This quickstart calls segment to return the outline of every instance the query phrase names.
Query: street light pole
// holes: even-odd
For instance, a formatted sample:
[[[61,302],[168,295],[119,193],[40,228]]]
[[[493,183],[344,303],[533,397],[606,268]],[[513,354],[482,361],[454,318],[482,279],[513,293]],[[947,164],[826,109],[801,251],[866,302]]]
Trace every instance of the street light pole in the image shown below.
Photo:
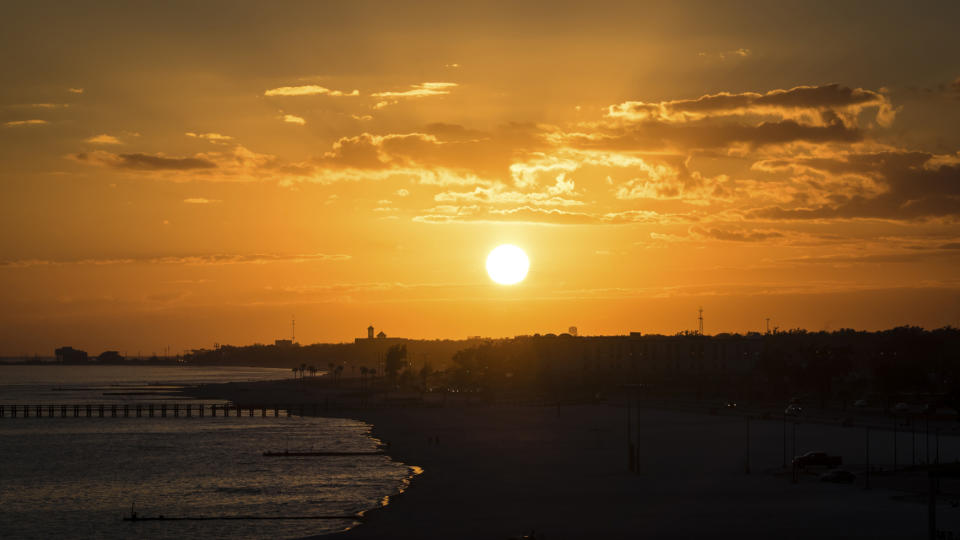
[[[748,415],[746,418],[746,453],[745,472],[748,476],[750,473],[750,418]]]
[[[870,427],[868,424],[866,427],[866,443],[865,447],[866,461],[865,486],[865,489],[870,490],[870,467],[871,469],[870,460]]]

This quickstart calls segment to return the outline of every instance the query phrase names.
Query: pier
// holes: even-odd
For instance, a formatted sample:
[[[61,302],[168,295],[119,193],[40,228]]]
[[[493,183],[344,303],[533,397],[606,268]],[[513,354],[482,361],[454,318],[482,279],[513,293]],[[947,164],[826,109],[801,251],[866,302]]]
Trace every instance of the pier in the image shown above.
[[[321,412],[335,408],[336,404],[327,400],[323,403],[245,406],[227,403],[139,403],[107,404],[103,403],[65,404],[0,404],[0,419],[31,418],[180,418],[211,417],[263,417],[318,416]]]

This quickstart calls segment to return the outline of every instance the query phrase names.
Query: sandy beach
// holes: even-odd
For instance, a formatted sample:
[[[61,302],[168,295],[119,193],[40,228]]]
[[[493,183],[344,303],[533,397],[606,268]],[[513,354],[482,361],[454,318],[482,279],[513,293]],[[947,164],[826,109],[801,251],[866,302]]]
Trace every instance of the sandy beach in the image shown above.
[[[924,474],[895,478],[873,475],[870,491],[864,489],[861,473],[853,486],[820,482],[815,471],[801,476],[796,484],[783,469],[783,424],[779,419],[750,421],[750,474],[746,474],[746,420],[735,414],[714,415],[642,407],[631,415],[631,426],[640,425],[640,474],[628,472],[626,410],[621,402],[584,405],[545,406],[517,405],[352,408],[323,414],[353,418],[372,424],[372,435],[387,443],[391,458],[423,469],[402,494],[392,496],[384,507],[369,511],[361,524],[333,538],[513,538],[536,531],[536,538],[798,538],[924,538],[927,531],[927,507],[923,496]],[[788,453],[822,450],[843,456],[846,469],[863,470],[864,440],[861,429],[812,422],[798,424],[794,449],[792,425],[788,431]],[[892,463],[890,433],[876,432],[871,447],[872,463],[885,467]],[[938,529],[959,530],[958,511],[942,500]],[[960,443],[945,436],[941,446],[944,462],[960,457]],[[899,463],[909,462],[908,451],[901,442]]]

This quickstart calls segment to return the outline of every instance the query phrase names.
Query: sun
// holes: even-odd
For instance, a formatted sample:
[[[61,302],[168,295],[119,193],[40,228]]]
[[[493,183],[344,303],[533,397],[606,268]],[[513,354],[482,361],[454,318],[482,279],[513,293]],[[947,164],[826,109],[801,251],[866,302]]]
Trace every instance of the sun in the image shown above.
[[[500,285],[511,285],[521,282],[526,276],[529,269],[529,260],[525,252],[519,247],[508,244],[503,244],[492,250],[486,260],[486,269],[491,279]]]

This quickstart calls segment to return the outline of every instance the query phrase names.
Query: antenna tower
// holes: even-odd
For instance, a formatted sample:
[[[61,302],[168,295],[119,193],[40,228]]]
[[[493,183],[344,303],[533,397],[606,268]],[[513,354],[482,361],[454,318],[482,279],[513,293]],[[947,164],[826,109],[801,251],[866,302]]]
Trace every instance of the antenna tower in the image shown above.
[[[769,317],[765,319],[766,321],[766,334],[770,334],[770,319]]]
[[[698,317],[699,327],[699,335],[703,335],[704,331],[703,322],[703,311],[702,306],[701,306],[698,311],[699,315]]]
[[[291,342],[294,343],[295,341],[295,319],[292,315],[291,318]]]

